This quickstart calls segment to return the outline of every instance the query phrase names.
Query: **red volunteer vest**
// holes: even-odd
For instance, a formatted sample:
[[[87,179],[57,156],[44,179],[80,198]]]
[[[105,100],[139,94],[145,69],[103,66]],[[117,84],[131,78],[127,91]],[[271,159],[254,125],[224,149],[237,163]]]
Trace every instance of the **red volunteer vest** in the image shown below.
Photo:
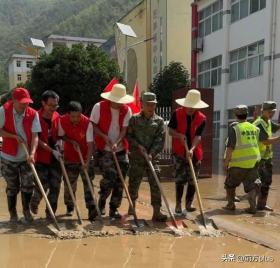
[[[83,158],[86,160],[88,147],[86,139],[86,133],[90,122],[89,118],[83,115],[81,115],[81,117],[80,121],[78,125],[73,125],[70,120],[70,116],[67,114],[63,116],[62,116],[60,120],[61,125],[65,133],[65,136],[70,139],[75,141],[79,144]],[[75,163],[80,163],[80,159],[78,154],[71,143],[66,141],[65,140],[64,147],[64,158],[66,162]]]
[[[185,109],[181,107],[181,108],[176,109],[175,113],[176,113],[177,124],[177,128],[176,131],[180,133],[185,135],[186,134],[187,124],[187,115]],[[192,121],[191,128],[191,140],[193,141],[197,129],[202,123],[206,118],[206,116],[202,113],[198,111],[197,111],[194,116],[194,120]],[[173,138],[172,141],[173,153],[179,156],[184,157],[186,156],[185,147],[183,146],[178,138]],[[203,159],[203,152],[202,145],[201,143],[194,149],[194,154],[197,160],[200,161]]]
[[[51,152],[48,151],[44,149],[40,146],[38,146],[36,154],[36,162],[47,164],[50,164],[51,159],[52,155]],[[42,131],[39,135],[40,140],[49,145],[48,136],[48,125],[42,117],[43,109],[40,109],[38,112]],[[58,133],[58,127],[60,115],[56,112],[54,112],[51,119],[51,135],[55,143],[57,141]]]
[[[30,149],[32,138],[32,124],[36,114],[35,110],[29,107],[27,107],[25,111],[24,117],[23,120],[23,128],[25,132],[27,140],[27,143]],[[3,128],[6,131],[13,134],[17,134],[16,132],[13,113],[13,102],[11,101],[7,101],[3,106],[5,113],[5,124]],[[2,151],[7,154],[12,156],[16,156],[17,155],[18,147],[19,145],[15,139],[11,138],[3,137]]]
[[[108,135],[109,130],[111,123],[112,118],[110,106],[110,102],[108,101],[101,101],[100,104],[100,119],[98,125],[97,125],[102,132],[107,135]],[[124,119],[129,109],[127,105],[122,105],[120,108],[119,118],[119,122],[120,130],[123,126]],[[98,135],[95,135],[95,137],[96,147],[100,150],[104,150],[106,143],[102,137]],[[126,151],[128,151],[128,141],[124,137],[123,141],[123,145]]]

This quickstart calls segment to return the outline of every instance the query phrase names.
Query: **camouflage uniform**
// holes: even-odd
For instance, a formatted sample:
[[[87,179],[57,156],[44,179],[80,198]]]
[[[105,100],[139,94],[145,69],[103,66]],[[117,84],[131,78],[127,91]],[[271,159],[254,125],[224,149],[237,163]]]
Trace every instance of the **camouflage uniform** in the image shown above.
[[[61,179],[62,175],[60,166],[57,160],[54,160],[52,164],[50,164],[36,163],[35,167],[45,192],[48,192],[48,199],[52,208],[54,213],[56,212],[57,208],[57,204],[60,191],[61,183]],[[38,206],[42,199],[42,194],[37,183],[35,183],[35,187],[33,195],[31,201],[31,208],[33,212],[34,213],[38,208]],[[48,215],[48,211],[46,208],[46,212]]]
[[[194,198],[195,190],[194,182],[193,181],[190,167],[188,163],[186,163],[186,158],[181,157],[174,154],[173,158],[175,165],[175,174],[176,194],[181,197],[183,195],[184,185],[187,184],[186,197],[186,206],[188,202],[188,204],[192,204]],[[196,159],[192,160],[196,176],[197,179],[199,174],[201,163],[201,161],[196,161]]]
[[[77,183],[79,175],[81,176],[83,184],[84,192],[84,197],[86,205],[88,209],[93,206],[94,206],[94,204],[90,191],[86,177],[82,169],[82,165],[77,163],[65,163],[65,167],[67,171],[67,172],[74,195],[76,198]],[[74,205],[70,195],[68,187],[64,178],[64,202],[67,207],[67,211],[72,211],[74,207]],[[94,178],[94,168],[93,163],[91,160],[88,171],[91,182],[91,185]]]
[[[129,183],[129,187],[128,187],[131,198],[134,204],[138,197],[138,193],[141,181],[145,170],[147,171],[148,179],[150,186],[151,199],[151,203],[153,207],[161,207],[161,197],[160,190],[152,174],[144,157],[138,150],[138,144],[143,146],[147,151],[148,154],[152,154],[153,158],[153,163],[155,166],[156,172],[159,173],[159,168],[157,167],[156,156],[162,151],[164,144],[165,133],[164,128],[164,123],[163,119],[159,116],[155,114],[149,119],[145,117],[143,112],[132,116],[129,123],[128,132],[128,140],[130,144],[130,156]]]
[[[7,160],[3,158],[1,158],[1,171],[2,175],[5,179],[7,184],[6,191],[7,196],[16,196],[19,192],[20,191],[24,193],[31,194],[32,194],[33,190],[33,174],[29,165],[26,161],[22,162],[15,162]]]
[[[105,206],[106,200],[112,192],[110,203],[110,211],[114,211],[119,208],[121,204],[123,191],[123,187],[115,166],[115,164],[112,153],[104,150],[105,151],[99,151],[100,160],[99,162],[101,167],[103,178],[100,182],[100,190],[99,195],[100,193],[99,205],[102,210]],[[128,170],[129,164],[127,153],[125,151],[115,152],[122,172],[123,177],[125,178]]]

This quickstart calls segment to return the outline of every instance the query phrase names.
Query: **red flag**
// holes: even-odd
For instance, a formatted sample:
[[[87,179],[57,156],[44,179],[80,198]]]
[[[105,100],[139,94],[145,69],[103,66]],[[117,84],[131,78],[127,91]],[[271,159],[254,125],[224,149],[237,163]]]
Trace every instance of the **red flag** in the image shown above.
[[[114,77],[110,82],[105,88],[103,91],[105,93],[106,92],[110,92],[115,84],[119,83],[119,81]]]
[[[139,113],[141,110],[140,93],[138,82],[137,79],[136,81],[133,92],[133,97],[135,98],[134,102],[133,102],[127,105],[131,108],[132,113],[135,114]]]

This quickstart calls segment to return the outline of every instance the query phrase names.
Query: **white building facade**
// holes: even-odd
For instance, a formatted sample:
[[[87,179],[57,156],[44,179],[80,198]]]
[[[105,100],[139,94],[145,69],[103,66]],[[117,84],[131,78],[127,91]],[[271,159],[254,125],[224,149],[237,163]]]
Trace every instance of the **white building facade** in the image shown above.
[[[245,104],[249,106],[251,116],[253,115],[254,107],[259,105],[266,100],[275,100],[280,106],[280,76],[278,75],[280,71],[280,3],[276,0],[200,0],[194,1],[193,5],[197,5],[198,17],[198,38],[203,47],[197,55],[197,87],[202,88],[214,88],[214,143],[216,147],[214,151],[218,151],[219,159],[223,154],[224,143],[227,133],[227,127],[229,122],[233,120],[233,116],[232,109],[239,104]]]
[[[11,89],[15,88],[18,84],[24,83],[30,78],[31,72],[32,67],[36,64],[36,57],[31,55],[30,55],[13,54],[10,58],[8,62],[9,85],[10,90]]]

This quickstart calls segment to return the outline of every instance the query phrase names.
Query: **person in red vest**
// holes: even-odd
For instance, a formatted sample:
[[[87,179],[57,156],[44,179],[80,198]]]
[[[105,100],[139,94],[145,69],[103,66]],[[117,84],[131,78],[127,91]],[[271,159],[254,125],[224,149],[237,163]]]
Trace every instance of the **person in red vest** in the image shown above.
[[[189,157],[191,157],[195,168],[196,175],[198,175],[203,157],[203,151],[201,141],[202,134],[205,128],[206,120],[206,116],[198,110],[209,107],[206,103],[201,100],[201,96],[198,90],[193,89],[188,91],[186,97],[181,99],[176,99],[176,103],[180,105],[181,107],[175,110],[168,125],[169,129],[169,134],[173,137],[172,142],[172,146],[176,169],[176,202],[175,213],[180,215],[182,212],[181,201],[183,194],[185,184],[187,183],[186,200],[185,205],[186,211],[191,212],[197,210],[192,205],[195,192],[195,187],[193,182],[189,165],[187,163],[185,145],[187,143],[189,150]]]
[[[9,211],[10,215],[10,222],[18,222],[18,216],[16,207],[17,201],[17,194],[21,191],[23,214],[26,222],[31,222],[33,218],[30,212],[30,202],[33,191],[33,175],[29,163],[35,163],[35,154],[38,144],[38,133],[41,132],[41,128],[38,113],[28,105],[33,102],[27,89],[23,88],[15,88],[12,93],[12,99],[4,104],[0,109],[0,135],[3,139],[1,158],[1,172],[7,183],[6,191]],[[28,157],[27,157],[23,148],[22,143],[26,144],[30,153]]]
[[[120,218],[121,216],[118,211],[122,200],[123,187],[117,172],[111,151],[115,152],[121,168],[123,176],[125,177],[128,170],[129,163],[128,158],[128,143],[126,138],[125,138],[129,121],[132,114],[131,109],[126,104],[134,101],[134,97],[126,94],[126,87],[121,84],[115,84],[110,92],[102,93],[101,96],[104,100],[94,105],[90,119],[93,122],[95,135],[95,141],[98,152],[99,152],[101,169],[103,174],[103,178],[100,182],[100,197],[98,203],[102,215],[105,215],[105,210],[106,200],[112,192],[110,203],[110,209],[109,214],[110,218]]]
[[[48,192],[48,199],[52,208],[54,213],[56,212],[57,208],[57,203],[59,195],[61,182],[61,169],[58,161],[57,161],[60,156],[61,158],[60,152],[56,150],[55,146],[58,140],[58,128],[60,115],[56,111],[58,107],[59,97],[55,92],[51,90],[46,90],[42,95],[41,100],[42,106],[38,113],[42,131],[39,135],[39,145],[37,149],[36,156],[36,169],[45,191]],[[35,189],[31,201],[30,207],[33,214],[37,214],[39,204],[42,199],[42,195],[38,185],[35,184]],[[46,207],[46,215],[49,220],[51,218],[48,210]]]
[[[88,117],[82,114],[82,107],[80,103],[72,100],[68,105],[68,113],[61,117],[59,127],[59,136],[63,138],[64,142],[64,155],[65,165],[74,194],[76,193],[77,187],[77,181],[80,174],[81,176],[84,189],[84,197],[87,209],[88,209],[88,218],[90,221],[94,221],[97,215],[97,211],[95,207],[85,175],[83,171],[83,167],[87,169],[91,180],[91,184],[94,177],[94,171],[93,167],[90,163],[93,153],[94,146],[93,127]],[[67,208],[66,215],[71,216],[74,209],[74,205],[72,200],[66,183],[64,183],[64,201]],[[77,150],[79,146],[85,163],[85,167],[82,166]]]

